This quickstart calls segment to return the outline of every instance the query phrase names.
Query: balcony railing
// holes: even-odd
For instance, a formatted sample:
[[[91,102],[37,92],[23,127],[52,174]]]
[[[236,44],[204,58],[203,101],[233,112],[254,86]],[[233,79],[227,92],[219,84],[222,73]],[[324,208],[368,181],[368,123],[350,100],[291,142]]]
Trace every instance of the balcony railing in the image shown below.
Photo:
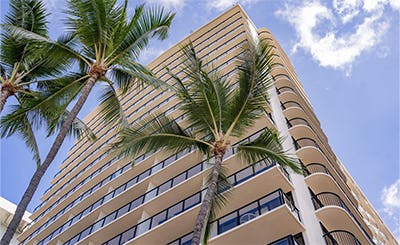
[[[307,176],[315,173],[324,173],[329,175],[332,176],[330,172],[327,167],[322,164],[318,163],[310,163],[312,164],[308,164],[305,169],[305,172]]]
[[[371,243],[374,244],[371,237],[370,236],[348,207],[347,206],[337,194],[329,192],[322,192],[312,197],[312,201],[316,210],[326,206],[335,206],[343,208],[353,219],[361,230]]]
[[[224,216],[219,218],[211,223],[211,237],[214,236],[219,235],[223,233],[247,222],[265,213],[285,204],[287,204],[290,209],[296,218],[300,221],[300,217],[299,212],[292,201],[288,197],[281,189],[280,189],[263,197]]]
[[[347,231],[341,230],[336,230],[325,233],[323,236],[325,240],[327,245],[361,245],[361,244],[355,236],[351,233]]]
[[[294,101],[288,101],[286,102],[281,104],[282,110],[284,110],[290,107],[297,107],[302,109],[301,105],[298,103]]]
[[[289,207],[292,212],[297,218],[300,222],[301,221],[298,209],[297,209],[293,203],[281,189],[279,189],[265,196],[230,213],[219,218],[211,223],[211,233],[210,238],[223,233],[236,227],[246,223],[251,220],[265,213],[285,204]],[[186,234],[167,244],[168,245],[187,245],[191,244],[193,232]]]
[[[287,121],[288,128],[290,128],[296,125],[304,125],[310,127],[309,123],[304,119],[302,118],[300,118],[296,117],[298,118],[293,118]]]
[[[121,244],[125,241],[125,237],[129,237],[129,240],[134,238],[167,220],[183,212],[200,203],[203,196],[199,194],[207,190],[203,190],[170,207],[148,219],[131,228],[103,244],[111,245],[109,244]],[[230,184],[233,186],[237,185],[265,171],[275,165],[274,163],[269,163],[262,160],[227,177],[231,182]],[[128,204],[123,207],[124,213],[122,213],[118,210],[107,216],[86,229],[75,237],[70,241],[77,242],[92,233],[119,217],[133,209],[133,206]],[[139,200],[135,208],[146,201],[145,195],[138,198]],[[284,168],[281,169],[287,178],[288,174]],[[188,208],[186,204],[188,199],[191,204]],[[149,193],[154,192],[151,189]],[[108,223],[104,221],[108,219]],[[75,244],[70,242],[68,244]],[[159,190],[156,187],[155,190]],[[128,208],[124,209],[128,205]],[[158,221],[162,219],[162,222]],[[73,239],[79,239],[76,241]],[[153,198],[155,193],[153,193]]]
[[[302,138],[295,140],[294,138],[293,140],[295,147],[295,149],[298,150],[301,148],[309,146],[315,147],[319,149],[320,149],[319,145],[313,139],[309,138]]]
[[[291,92],[295,93],[295,90],[293,88],[286,86],[282,86],[284,87],[277,88],[277,93],[280,94],[284,92],[290,91]]]

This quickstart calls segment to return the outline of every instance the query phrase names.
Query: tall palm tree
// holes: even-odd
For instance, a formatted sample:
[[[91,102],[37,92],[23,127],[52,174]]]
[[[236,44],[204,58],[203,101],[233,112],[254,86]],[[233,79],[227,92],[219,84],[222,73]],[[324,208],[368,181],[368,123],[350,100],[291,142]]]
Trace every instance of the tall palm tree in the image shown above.
[[[14,101],[1,122],[1,137],[8,137],[17,133],[21,136],[28,147],[33,153],[33,157],[38,167],[41,163],[39,149],[34,132],[36,128],[30,117],[35,116],[27,113],[19,113],[18,119],[13,116],[13,112],[18,108],[23,107],[26,101],[32,99],[37,99],[43,95],[39,94],[45,89],[51,86],[55,89],[52,78],[59,76],[69,67],[69,59],[64,57],[56,59],[48,59],[44,52],[47,54],[53,50],[45,50],[35,43],[28,40],[21,41],[10,29],[4,28],[1,33],[0,48],[0,82],[1,86],[0,101],[0,112],[2,112],[7,101],[10,97],[14,97]],[[48,31],[46,17],[48,16],[42,0],[14,0],[10,2],[10,8],[9,12],[6,16],[2,26],[8,26],[10,25],[25,29],[42,37],[47,39]],[[74,123],[74,128],[71,132],[77,135],[86,134],[93,138],[94,136],[82,121],[77,118]],[[51,109],[60,105],[57,104],[47,107],[49,118],[43,120],[55,122],[61,117],[56,118]],[[69,112],[63,110],[63,115]],[[50,127],[55,128],[56,124]],[[59,83],[58,89],[61,88]],[[35,115],[39,118],[42,116]]]
[[[118,120],[123,123],[124,117],[118,98],[117,89],[119,88],[123,96],[137,82],[146,82],[156,86],[161,85],[145,67],[136,62],[140,53],[152,38],[165,39],[167,35],[174,14],[165,12],[161,7],[146,8],[142,5],[135,8],[133,16],[129,17],[127,0],[125,0],[123,5],[118,4],[116,0],[69,0],[67,12],[69,16],[66,22],[69,32],[63,39],[63,42],[54,42],[28,30],[15,26],[6,26],[10,31],[22,39],[33,40],[41,44],[59,50],[58,55],[76,59],[81,71],[85,71],[84,75],[70,83],[72,87],[82,83],[80,93],[76,94],[77,100],[65,119],[45,160],[35,172],[22,198],[17,207],[15,214],[2,239],[0,244],[8,244],[20,221],[24,212],[39,184],[40,180],[55,157],[75,119],[88,97],[95,84],[100,82],[106,85],[102,92],[100,105],[102,109],[101,114],[104,118],[103,122],[114,122]],[[66,100],[59,94],[68,93],[66,89],[62,89],[58,92],[49,94],[48,96],[32,102],[28,109],[44,112],[49,102],[61,99],[64,105]],[[22,109],[20,113],[26,113],[26,109]]]
[[[268,130],[252,141],[232,146],[230,142],[235,138],[239,138],[255,124],[256,120],[265,115],[264,110],[268,103],[268,89],[271,84],[271,77],[270,73],[272,57],[271,48],[264,42],[260,40],[257,45],[252,43],[246,48],[238,66],[237,82],[231,82],[216,72],[209,72],[197,57],[193,46],[189,44],[183,48],[184,57],[186,61],[183,71],[187,79],[182,80],[172,74],[177,81],[176,91],[182,105],[180,108],[186,116],[189,127],[184,129],[174,120],[162,114],[151,116],[142,121],[121,130],[119,138],[113,146],[121,155],[136,155],[142,152],[156,151],[160,149],[177,152],[190,148],[196,148],[208,156],[213,156],[214,162],[211,172],[206,193],[201,205],[194,229],[192,244],[198,245],[205,230],[205,224],[210,216],[211,208],[215,206],[219,179],[224,179],[220,169],[224,155],[229,148],[234,148],[240,158],[247,163],[253,163],[262,159],[266,159],[291,168],[300,174],[301,170],[297,161],[286,154],[281,147],[281,140],[273,130]]]

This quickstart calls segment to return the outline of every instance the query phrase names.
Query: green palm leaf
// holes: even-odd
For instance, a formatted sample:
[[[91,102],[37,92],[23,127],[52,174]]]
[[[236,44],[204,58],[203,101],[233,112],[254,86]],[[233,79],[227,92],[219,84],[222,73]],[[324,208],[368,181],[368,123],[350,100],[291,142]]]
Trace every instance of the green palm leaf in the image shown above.
[[[301,174],[302,170],[299,161],[294,158],[289,157],[282,149],[281,144],[283,140],[278,135],[276,131],[272,130],[267,130],[266,132],[262,133],[259,137],[248,143],[237,145],[237,154],[244,162],[251,163],[257,162],[264,159],[264,161],[275,163],[279,164],[279,165],[291,168],[295,172]]]

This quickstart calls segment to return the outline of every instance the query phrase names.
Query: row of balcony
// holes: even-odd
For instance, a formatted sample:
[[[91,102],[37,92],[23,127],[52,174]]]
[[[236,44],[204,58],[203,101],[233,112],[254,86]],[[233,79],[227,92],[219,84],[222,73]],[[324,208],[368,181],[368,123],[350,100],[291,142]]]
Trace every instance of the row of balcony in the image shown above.
[[[313,196],[312,199],[316,212],[317,217],[327,225],[332,232],[325,232],[324,237],[327,244],[374,244],[371,237],[371,233],[366,230],[368,229],[362,221],[363,216],[357,210],[358,205],[354,204],[354,197],[348,191],[348,186],[344,183],[345,191],[326,166],[318,163],[307,164],[305,171],[306,182],[309,186],[315,189],[321,190],[325,188],[334,192],[325,191]],[[308,116],[305,114],[296,114],[290,111],[289,116],[290,120],[287,120],[287,125],[292,135],[298,139],[293,138],[294,147],[297,152],[302,151],[302,156],[307,155],[307,161],[313,159],[312,154],[303,154],[308,149],[314,149],[318,152],[324,155],[324,151],[315,140],[317,139],[321,140],[307,121],[301,116]],[[285,94],[282,98],[286,98],[286,102],[281,103],[282,110],[288,111],[289,108],[298,108],[303,111],[302,106],[296,101],[297,93],[290,85],[283,85],[277,89],[278,95]],[[329,180],[325,180],[321,183],[321,174],[329,176]],[[347,204],[335,192],[339,193],[346,198]],[[312,134],[305,132],[307,127]],[[326,162],[330,164],[330,162],[325,156]],[[360,237],[362,243],[355,237]],[[326,181],[331,181],[328,185]],[[338,217],[342,218],[341,222]],[[336,229],[344,229],[342,230],[334,230]],[[298,129],[295,130],[295,125]],[[302,132],[299,133],[300,128]],[[347,206],[350,205],[351,209]]]

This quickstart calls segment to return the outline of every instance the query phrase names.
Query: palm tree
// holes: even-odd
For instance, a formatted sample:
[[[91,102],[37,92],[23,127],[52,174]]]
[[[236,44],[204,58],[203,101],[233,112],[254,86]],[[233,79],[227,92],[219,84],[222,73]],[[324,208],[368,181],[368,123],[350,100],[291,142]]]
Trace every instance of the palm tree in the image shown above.
[[[44,55],[44,51],[47,54],[53,50],[43,50],[34,42],[22,41],[8,29],[4,28],[2,32],[1,40],[0,81],[1,85],[0,104],[0,112],[2,112],[7,101],[10,97],[14,97],[15,104],[11,105],[7,115],[2,118],[1,125],[1,137],[9,137],[17,133],[23,138],[27,146],[33,153],[33,157],[38,167],[41,163],[38,145],[34,134],[35,126],[30,118],[34,115],[28,115],[28,113],[19,113],[18,119],[13,116],[13,112],[18,108],[24,107],[25,102],[31,99],[38,99],[41,95],[41,90],[46,89],[50,86],[56,89],[51,79],[56,76],[60,76],[68,66],[69,61],[65,58],[57,59],[49,59]],[[48,16],[44,4],[41,0],[15,0],[10,2],[10,11],[5,17],[4,26],[11,25],[23,28],[46,38],[48,33],[46,17]],[[74,123],[74,128],[71,132],[77,135],[86,134],[94,139],[94,136],[82,121],[77,118]],[[53,112],[50,108],[58,107],[58,103],[47,108],[48,112],[47,115],[51,115],[51,118],[44,119],[37,115],[41,119],[54,122],[58,121]],[[47,80],[40,80],[47,77]],[[54,128],[56,124],[50,127]]]
[[[69,17],[66,23],[70,32],[62,38],[62,42],[55,42],[23,28],[10,25],[5,27],[22,40],[33,40],[41,45],[53,48],[59,51],[57,56],[68,57],[76,59],[81,71],[85,71],[84,75],[70,83],[72,87],[80,87],[79,94],[75,94],[76,102],[62,124],[53,144],[48,153],[45,160],[35,172],[22,198],[17,207],[15,214],[2,239],[1,244],[8,244],[15,232],[25,210],[37,188],[42,177],[51,163],[54,159],[75,119],[88,97],[95,84],[100,82],[106,85],[102,92],[101,115],[106,123],[114,122],[118,120],[123,123],[124,117],[118,98],[117,89],[119,88],[123,96],[137,82],[145,82],[157,86],[161,84],[157,79],[153,78],[151,72],[137,62],[140,53],[152,38],[165,39],[167,35],[174,14],[165,12],[161,7],[146,8],[142,5],[135,8],[133,16],[128,18],[128,1],[125,0],[123,5],[118,4],[116,0],[69,0],[67,13]],[[36,100],[32,100],[30,105],[20,111],[22,115],[27,109],[35,111],[45,112],[48,104],[55,100],[61,100],[63,105],[67,104],[62,94],[71,94],[66,87],[55,93],[49,93],[47,97]],[[18,117],[18,112],[14,116]]]
[[[121,130],[119,138],[113,146],[120,155],[135,155],[145,152],[160,150],[165,150],[177,152],[190,148],[199,150],[208,157],[213,156],[214,162],[209,179],[207,190],[198,214],[193,233],[192,244],[197,245],[201,242],[202,233],[206,231],[205,224],[212,213],[212,208],[218,204],[218,180],[223,178],[221,165],[224,155],[229,148],[235,148],[239,158],[248,163],[252,163],[264,159],[289,167],[297,173],[301,173],[301,169],[297,161],[286,154],[281,147],[281,140],[275,131],[269,129],[251,142],[233,146],[229,143],[235,138],[239,138],[255,124],[256,120],[265,115],[264,110],[268,103],[267,94],[272,81],[270,73],[272,57],[271,48],[264,42],[260,40],[257,45],[251,44],[245,50],[244,54],[239,60],[237,79],[234,84],[216,72],[208,72],[207,69],[197,57],[193,47],[190,43],[182,49],[184,54],[185,62],[184,73],[187,79],[182,80],[171,74],[177,81],[176,90],[181,103],[181,109],[187,119],[188,128],[184,129],[174,120],[162,114],[153,115],[140,122]]]

